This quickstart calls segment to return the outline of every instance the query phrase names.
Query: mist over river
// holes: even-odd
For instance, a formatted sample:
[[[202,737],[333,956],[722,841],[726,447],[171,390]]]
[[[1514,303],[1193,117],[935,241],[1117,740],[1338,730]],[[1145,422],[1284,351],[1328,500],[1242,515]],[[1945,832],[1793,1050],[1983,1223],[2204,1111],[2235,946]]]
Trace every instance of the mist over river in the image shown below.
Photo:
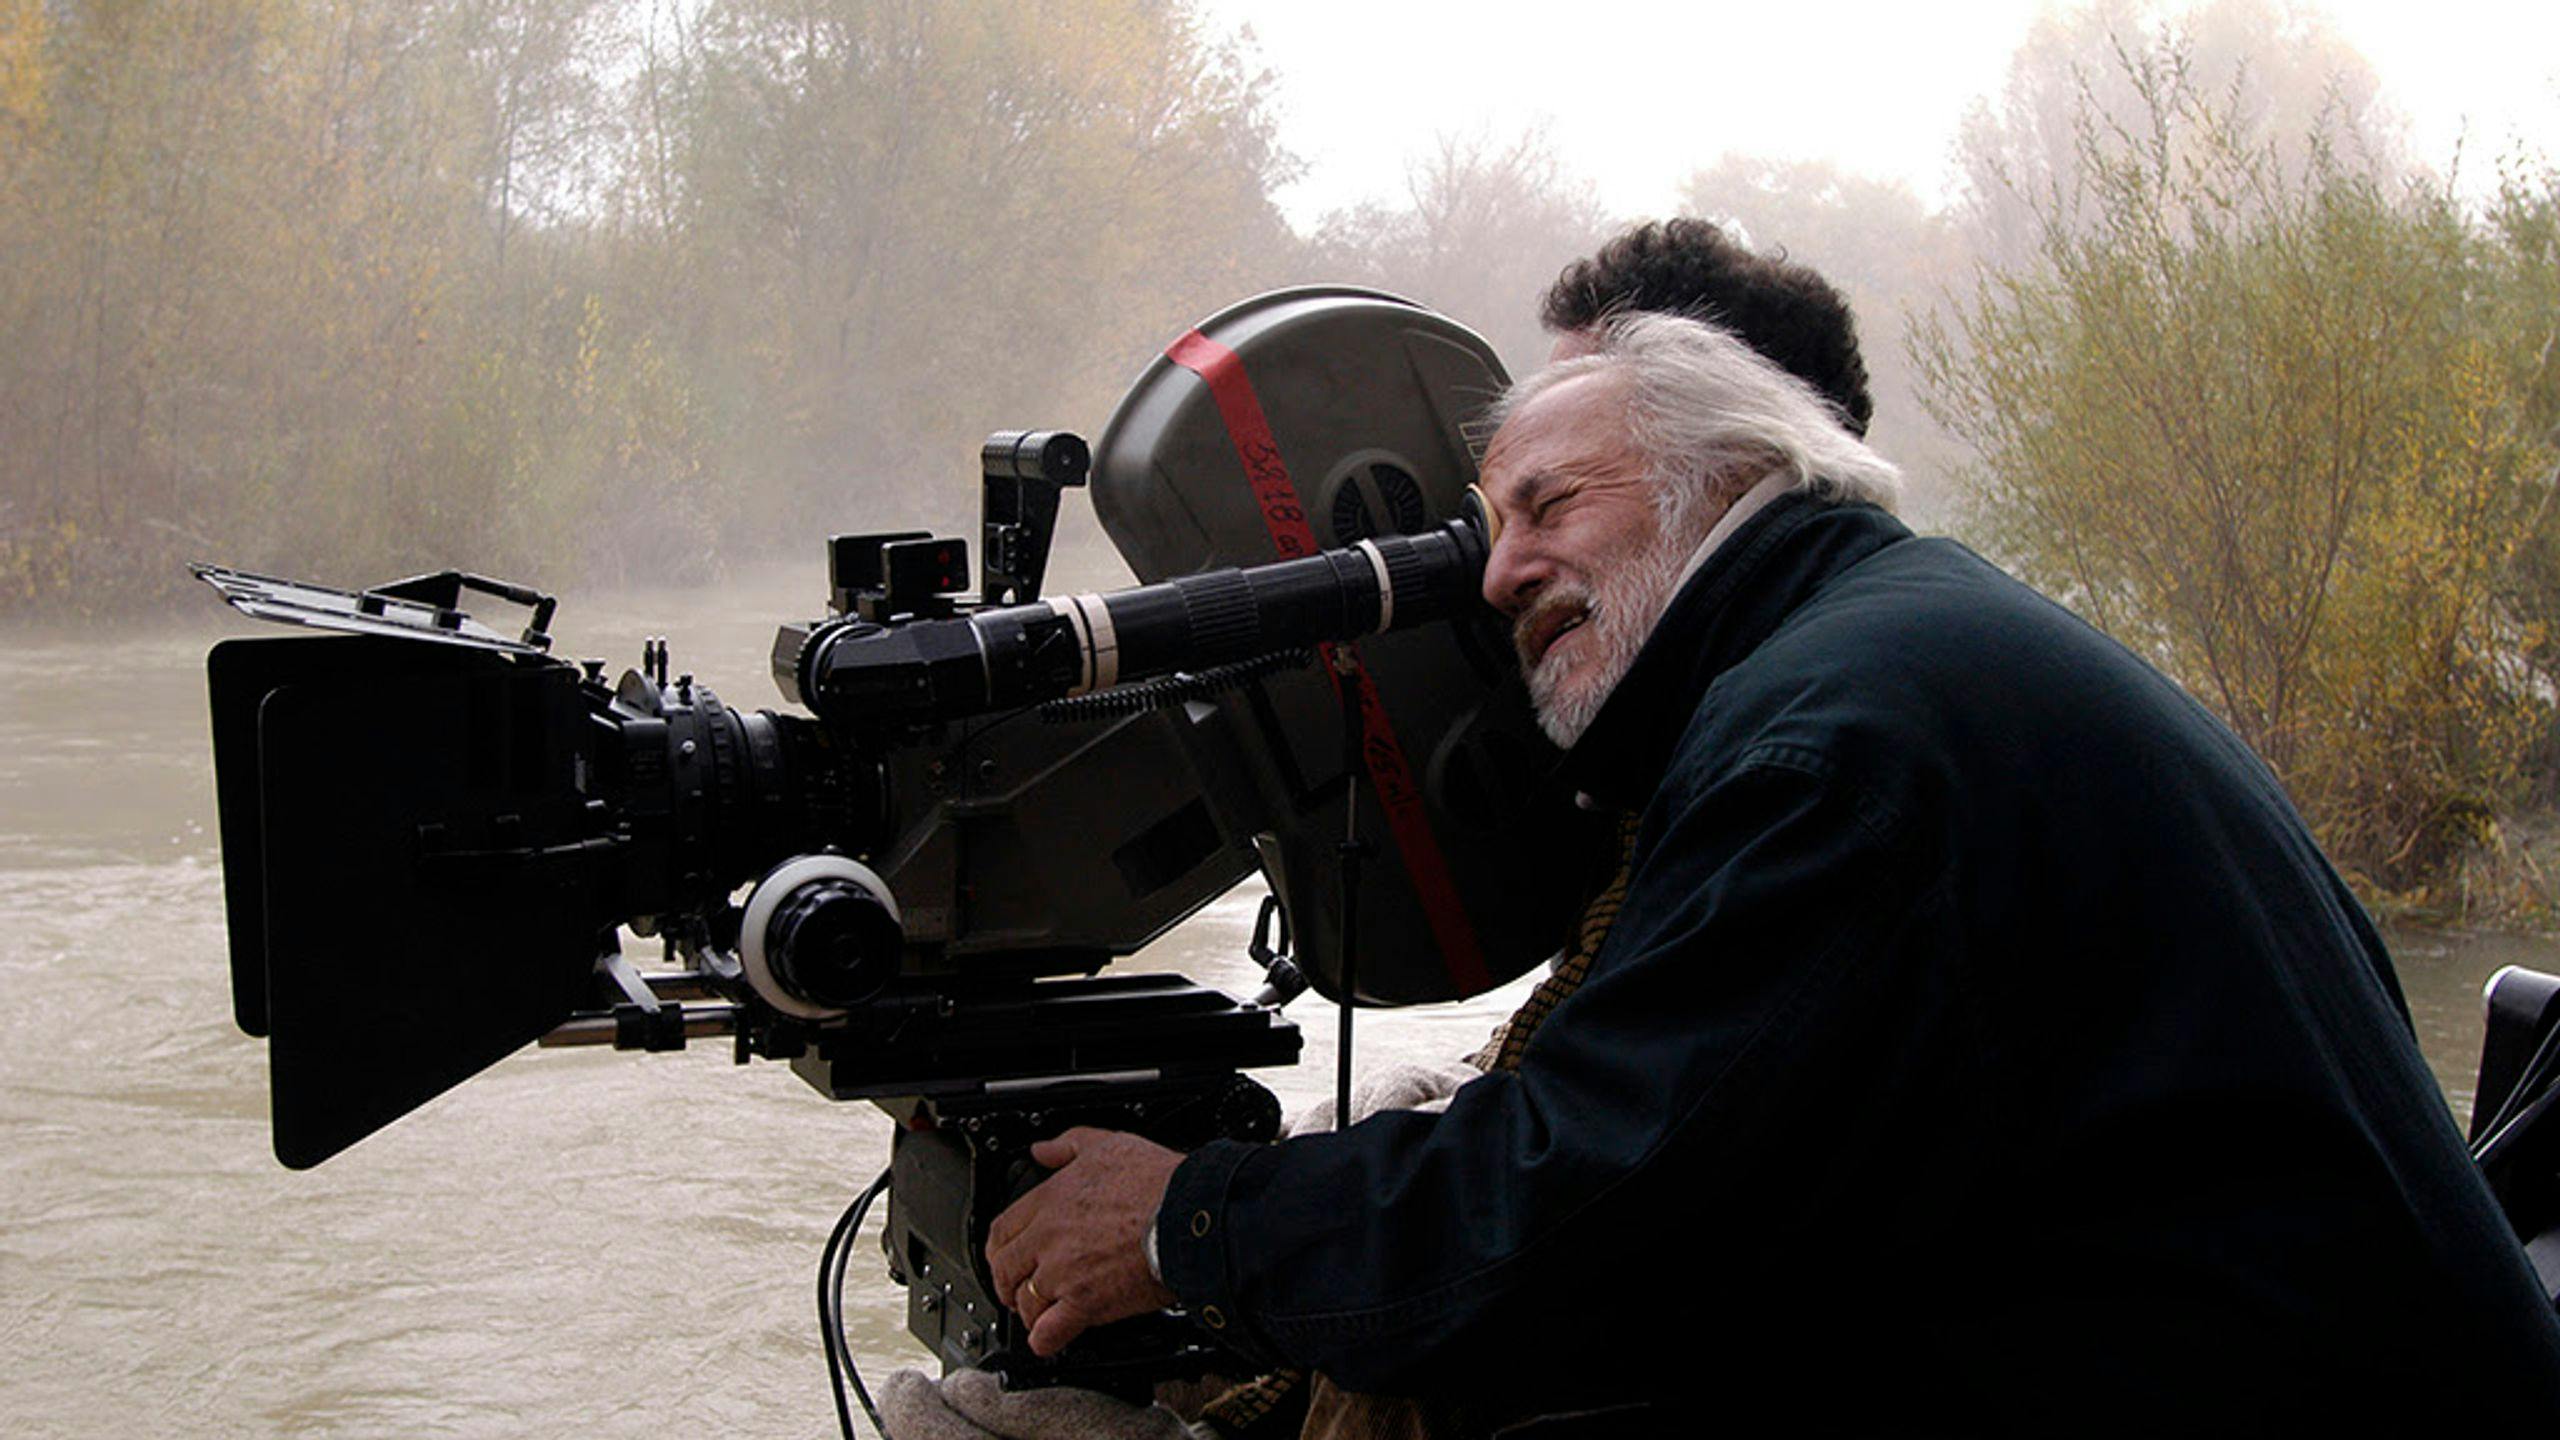
[[[0,1112],[9,1150],[0,1209],[0,1431],[26,1436],[191,1435],[823,1436],[835,1430],[810,1297],[817,1254],[841,1207],[885,1162],[889,1124],[869,1105],[829,1105],[779,1064],[734,1068],[722,1043],[667,1057],[555,1050],[517,1056],[312,1172],[286,1172],[271,1157],[264,1048],[231,1024],[203,680],[204,651],[222,635],[282,632],[236,620],[207,593],[201,605],[148,634],[0,636]],[[715,589],[565,596],[558,653],[635,663],[643,634],[671,636],[675,665],[746,708],[776,703],[764,662],[775,621],[815,610],[824,585],[814,566]],[[2393,944],[2426,1051],[2455,1111],[2468,1114],[2483,979],[2507,962],[2560,968],[2551,940],[2401,932]],[[1241,952],[1260,893],[1258,882],[1224,899],[1135,960],[1243,994],[1259,979]],[[1526,985],[1454,1007],[1363,1016],[1363,1060],[1450,1058],[1474,1048]],[[924,1361],[867,1230],[848,1279],[849,1330],[866,1377]],[[1331,1089],[1333,1011],[1311,996],[1291,1008],[1307,1040],[1305,1063],[1263,1076],[1292,1108]],[[1067,566],[1052,588],[1114,583]]]

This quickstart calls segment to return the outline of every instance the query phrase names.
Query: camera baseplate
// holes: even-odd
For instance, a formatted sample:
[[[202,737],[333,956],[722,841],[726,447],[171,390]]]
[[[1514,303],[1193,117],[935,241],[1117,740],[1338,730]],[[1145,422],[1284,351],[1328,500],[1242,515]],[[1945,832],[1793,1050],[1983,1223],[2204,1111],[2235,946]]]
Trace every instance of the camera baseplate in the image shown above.
[[[1296,1026],[1276,1011],[1250,1005],[1174,974],[1135,974],[974,986],[936,992],[928,1001],[864,1007],[814,1034],[791,1068],[832,1100],[874,1099],[904,1118],[894,1101],[913,1096],[949,1103],[967,1096],[1026,1097],[1104,1081],[1160,1080],[1295,1063],[1302,1044]]]
[[[1141,974],[1021,983],[949,998],[940,1008],[902,1007],[879,1029],[856,1023],[824,1031],[792,1067],[832,1099],[871,1098],[902,1123],[893,1143],[889,1218],[882,1242],[893,1277],[908,1288],[908,1327],[950,1370],[977,1366],[997,1372],[1013,1388],[1065,1384],[1141,1398],[1159,1381],[1209,1374],[1226,1353],[1178,1311],[1144,1316],[1093,1330],[1061,1356],[1043,1360],[1027,1347],[1027,1326],[997,1299],[983,1257],[992,1220],[1048,1173],[1029,1158],[1032,1144],[1081,1125],[1130,1132],[1181,1151],[1218,1138],[1263,1142],[1277,1134],[1278,1099],[1238,1069],[1295,1062],[1301,1044],[1297,1028],[1275,1011],[1243,1003],[1176,975]]]

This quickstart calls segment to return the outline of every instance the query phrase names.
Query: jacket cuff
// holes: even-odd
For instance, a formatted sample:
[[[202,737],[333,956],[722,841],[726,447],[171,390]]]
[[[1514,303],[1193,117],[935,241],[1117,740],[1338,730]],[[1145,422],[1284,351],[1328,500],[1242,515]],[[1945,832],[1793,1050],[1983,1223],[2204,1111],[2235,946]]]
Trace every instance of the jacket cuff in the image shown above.
[[[1287,1363],[1247,1321],[1237,1275],[1226,1208],[1238,1170],[1269,1147],[1217,1139],[1193,1151],[1175,1171],[1155,1218],[1154,1233],[1161,1280],[1182,1301],[1186,1312],[1220,1343],[1261,1364],[1274,1367]]]

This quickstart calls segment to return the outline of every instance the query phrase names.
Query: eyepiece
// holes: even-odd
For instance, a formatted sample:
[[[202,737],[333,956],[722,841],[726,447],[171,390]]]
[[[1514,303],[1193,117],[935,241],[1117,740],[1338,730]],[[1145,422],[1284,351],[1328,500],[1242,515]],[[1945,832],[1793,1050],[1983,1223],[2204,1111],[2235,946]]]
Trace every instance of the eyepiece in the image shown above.
[[[1460,500],[1458,521],[1474,530],[1480,543],[1489,551],[1490,545],[1498,540],[1501,528],[1498,514],[1492,508],[1480,485],[1470,484]]]

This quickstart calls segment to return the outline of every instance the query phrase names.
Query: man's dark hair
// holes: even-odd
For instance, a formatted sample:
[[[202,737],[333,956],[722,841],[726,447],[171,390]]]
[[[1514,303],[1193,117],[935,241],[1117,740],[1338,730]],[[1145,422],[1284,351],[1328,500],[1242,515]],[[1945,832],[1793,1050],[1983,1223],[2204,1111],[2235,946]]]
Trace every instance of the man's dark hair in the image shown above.
[[[1642,224],[1611,239],[1594,255],[1566,266],[1544,297],[1539,318],[1548,329],[1561,333],[1585,330],[1620,312],[1662,312],[1686,316],[1726,328],[1764,357],[1805,381],[1828,399],[1852,434],[1864,436],[1873,408],[1852,314],[1844,297],[1812,268],[1752,252],[1706,220],[1684,218]]]

